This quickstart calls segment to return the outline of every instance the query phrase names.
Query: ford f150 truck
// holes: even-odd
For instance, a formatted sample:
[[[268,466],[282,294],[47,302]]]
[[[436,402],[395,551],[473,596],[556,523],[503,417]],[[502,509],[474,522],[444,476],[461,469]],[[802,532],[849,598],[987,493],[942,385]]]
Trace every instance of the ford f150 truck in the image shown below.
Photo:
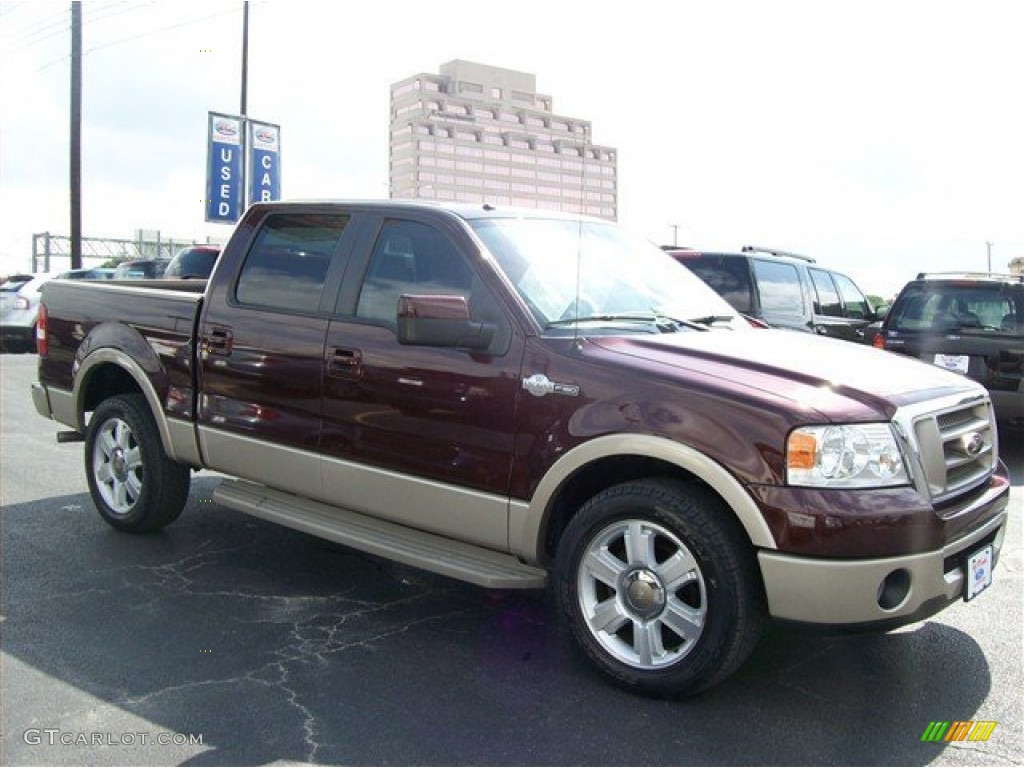
[[[55,280],[45,287],[38,325],[39,377],[32,394],[37,411],[69,427],[58,438],[82,441],[90,493],[104,521],[122,531],[147,533],[172,523],[184,507],[192,469],[207,468],[227,475],[214,496],[220,504],[382,556],[492,588],[552,588],[577,645],[609,679],[633,691],[664,696],[690,695],[723,680],[749,656],[768,618],[814,625],[885,629],[921,619],[958,600],[970,600],[989,585],[1005,534],[1009,489],[988,394],[978,384],[937,367],[844,342],[751,327],[703,283],[653,245],[608,222],[496,207],[391,202],[257,203],[241,220],[208,280],[97,284]]]

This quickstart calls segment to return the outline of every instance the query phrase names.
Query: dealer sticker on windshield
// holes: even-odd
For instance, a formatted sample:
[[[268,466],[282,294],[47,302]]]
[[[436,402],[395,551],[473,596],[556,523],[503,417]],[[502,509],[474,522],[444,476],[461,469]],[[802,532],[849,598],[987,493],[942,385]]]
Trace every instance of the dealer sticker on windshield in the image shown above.
[[[950,355],[938,353],[934,357],[934,364],[951,371],[962,374],[966,374],[968,370],[969,356],[965,355]]]
[[[992,546],[988,545],[982,549],[968,556],[966,562],[966,579],[964,595],[965,602],[970,600],[992,584]]]

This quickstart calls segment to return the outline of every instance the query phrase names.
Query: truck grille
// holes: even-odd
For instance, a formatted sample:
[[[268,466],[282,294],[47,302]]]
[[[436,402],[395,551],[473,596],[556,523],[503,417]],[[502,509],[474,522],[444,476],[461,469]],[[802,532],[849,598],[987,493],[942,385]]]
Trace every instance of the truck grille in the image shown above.
[[[997,436],[991,405],[986,399],[967,405],[961,405],[926,414],[914,420],[913,426],[929,496],[936,503],[970,490],[985,481],[995,469],[997,458]]]

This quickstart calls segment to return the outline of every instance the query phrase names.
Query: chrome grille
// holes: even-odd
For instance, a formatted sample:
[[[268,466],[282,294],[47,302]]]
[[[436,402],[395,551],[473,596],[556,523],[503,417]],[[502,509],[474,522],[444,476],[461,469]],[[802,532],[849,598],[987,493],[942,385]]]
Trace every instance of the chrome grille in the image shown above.
[[[933,502],[939,502],[975,487],[986,480],[995,469],[997,458],[997,435],[991,405],[987,399],[948,408],[923,415],[913,420],[914,432],[929,496]]]

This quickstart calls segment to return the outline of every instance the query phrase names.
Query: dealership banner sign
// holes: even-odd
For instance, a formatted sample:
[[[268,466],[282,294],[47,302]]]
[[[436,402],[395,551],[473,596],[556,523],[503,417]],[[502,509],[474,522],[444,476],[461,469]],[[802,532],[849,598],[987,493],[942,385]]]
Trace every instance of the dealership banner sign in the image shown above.
[[[242,213],[244,185],[243,124],[242,118],[210,112],[208,119],[208,154],[207,169],[206,220],[212,222],[235,223]]]
[[[266,202],[280,199],[280,126],[249,120],[249,203]]]

